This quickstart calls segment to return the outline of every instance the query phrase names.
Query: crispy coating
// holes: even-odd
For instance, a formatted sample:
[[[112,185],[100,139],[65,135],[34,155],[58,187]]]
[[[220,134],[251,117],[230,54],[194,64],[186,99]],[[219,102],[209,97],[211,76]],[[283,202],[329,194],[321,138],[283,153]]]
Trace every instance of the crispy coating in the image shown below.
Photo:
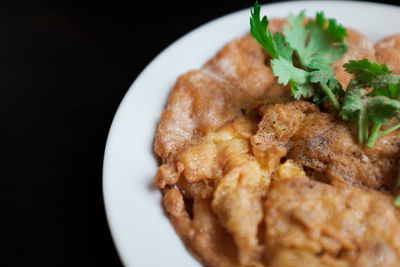
[[[266,193],[266,189],[270,181],[268,173],[264,171],[253,157],[245,156],[238,156],[230,155],[226,173],[218,183],[215,190],[212,202],[212,207],[222,225],[231,233],[239,250],[239,261],[245,265],[256,266],[262,266],[261,261],[260,263],[262,247],[258,239],[258,229],[263,217],[263,212],[262,199]]]
[[[265,203],[266,240],[267,240],[265,255],[267,266],[398,266],[400,257],[400,227],[399,214],[392,202],[392,198],[375,191],[364,191],[343,183],[327,184],[312,180],[302,175],[293,175],[289,175],[273,181]],[[293,165],[290,162],[284,164]]]
[[[261,102],[266,99],[283,97],[290,98],[289,89],[277,84],[271,68],[265,64],[267,57],[266,53],[249,34],[229,43],[200,70],[191,71],[179,77],[169,98],[166,109],[162,113],[156,136],[154,148],[156,154],[160,156],[163,162],[173,162],[177,153],[186,146],[193,144],[194,140],[208,133],[217,129],[241,114],[250,112]]]
[[[167,189],[163,199],[168,213],[171,215],[171,221],[180,236],[187,240],[186,243],[206,260],[207,263],[213,266],[262,266],[260,261],[262,248],[258,240],[258,229],[263,217],[263,209],[262,200],[265,195],[266,189],[270,181],[268,173],[264,170],[249,150],[249,138],[255,133],[257,122],[248,116],[242,116],[215,132],[200,138],[197,144],[187,148],[179,154],[177,162],[177,171],[173,172],[171,179],[168,164],[163,164],[159,169],[155,181],[160,188],[166,188],[166,185],[174,185],[176,188]],[[207,224],[217,221],[219,228],[223,227],[231,236],[231,247],[239,249],[237,253],[231,255],[231,261],[238,261],[235,265],[231,265],[224,259],[217,259],[219,254],[211,255],[208,250],[212,249],[219,253],[215,243],[216,239],[206,238],[201,238],[201,242],[196,239],[200,238],[196,234],[197,229],[193,229],[196,225],[200,230],[203,216],[208,216]],[[185,208],[183,197],[193,202],[193,218],[191,219]],[[198,203],[207,203],[211,201],[206,207],[196,208]],[[207,262],[209,256],[218,263]],[[201,230],[201,233],[209,231]],[[178,181],[174,178],[178,176]]]
[[[356,133],[355,126],[343,121],[335,116],[330,114],[320,112],[316,112],[306,116],[303,122],[303,126],[291,139],[291,148],[286,157],[310,169],[310,175],[320,180],[327,180],[332,181],[339,180],[347,182],[359,187],[379,188],[383,185],[388,188],[392,187],[397,177],[397,160],[399,156],[400,140],[400,133],[397,131],[391,134],[378,139],[373,147],[369,149],[364,146],[359,144],[356,138]]]
[[[279,166],[281,158],[287,154],[287,145],[291,138],[298,130],[302,128],[305,117],[307,112],[315,112],[319,110],[317,106],[305,101],[297,101],[284,104],[268,104],[261,108],[261,112],[263,117],[258,126],[259,128],[256,134],[251,139],[254,155],[269,169],[273,171]]]
[[[163,162],[175,160],[176,153],[182,149],[187,145],[193,144],[195,139],[206,134],[207,132],[215,130],[241,113],[232,102],[234,87],[224,80],[210,72],[203,70],[195,70],[183,75],[179,77],[173,90],[169,98],[166,109],[162,113],[156,137],[155,146],[155,152],[162,158]]]
[[[396,131],[377,140],[373,148],[368,149],[357,143],[355,126],[340,119],[335,115],[320,111],[316,105],[308,102],[297,101],[284,104],[269,104],[261,108],[263,117],[259,124],[259,128],[257,132],[251,139],[254,155],[264,163],[267,168],[274,172],[279,166],[282,158],[292,159],[297,163],[302,165],[314,179],[329,181],[345,181],[359,187],[379,188],[383,185],[391,189],[397,177],[397,160],[400,155],[400,133]]]
[[[378,139],[373,148],[367,149],[357,143],[357,131],[354,126],[343,121],[330,108],[303,101],[294,101],[290,95],[290,88],[278,84],[269,65],[270,56],[248,34],[227,44],[199,70],[192,70],[178,78],[161,117],[153,149],[162,161],[153,182],[163,191],[163,204],[173,226],[190,252],[206,266],[275,266],[332,266],[337,267],[400,266],[400,213],[393,205],[394,198],[390,191],[395,184],[400,148],[400,132],[396,131]],[[374,46],[367,38],[355,30],[349,29],[346,39],[349,49],[344,58],[331,66],[345,88],[352,77],[341,66],[350,59],[376,58],[380,62],[387,62],[398,73],[398,35],[386,38]],[[287,19],[270,20],[269,29],[273,32],[280,32]],[[385,129],[398,122],[393,120]]]
[[[170,215],[170,219],[176,231],[180,236],[196,258],[197,257],[205,264],[211,266],[221,266],[225,267],[234,266],[240,266],[235,256],[237,252],[231,236],[227,234],[223,228],[219,225],[215,216],[211,210],[209,199],[204,199],[198,198],[194,200],[193,207],[193,218],[191,219],[185,210],[185,204],[181,192],[176,189],[168,189],[164,196],[163,201],[167,211]]]

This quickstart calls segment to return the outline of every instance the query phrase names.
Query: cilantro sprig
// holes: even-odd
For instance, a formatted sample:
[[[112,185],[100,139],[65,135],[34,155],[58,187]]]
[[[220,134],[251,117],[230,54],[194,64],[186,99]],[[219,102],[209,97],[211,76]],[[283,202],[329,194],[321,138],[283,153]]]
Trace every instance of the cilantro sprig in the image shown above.
[[[261,45],[272,58],[270,62],[274,75],[278,78],[278,82],[284,85],[290,84],[292,96],[296,99],[304,98],[317,103],[328,100],[340,114],[341,118],[358,124],[358,139],[360,144],[365,143],[366,148],[371,148],[377,139],[400,128],[400,123],[385,130],[381,130],[382,125],[387,124],[390,119],[400,117],[400,77],[393,75],[386,64],[381,64],[365,59],[356,61],[352,60],[343,65],[348,73],[355,75],[345,91],[336,78],[330,65],[343,57],[348,48],[344,38],[347,34],[345,28],[333,19],[326,19],[323,12],[317,13],[315,19],[306,21],[303,11],[297,16],[289,15],[288,20],[290,24],[283,26],[283,35],[277,33],[273,34],[267,30],[269,21],[266,15],[260,20],[260,7],[256,1],[251,12],[250,25],[250,31],[255,40]],[[400,208],[400,194],[393,203],[396,207]],[[395,187],[400,187],[400,172]]]
[[[262,45],[266,51],[272,58],[270,62],[274,75],[278,77],[278,83],[285,85],[290,84],[292,96],[297,100],[303,98],[318,103],[329,100],[344,120],[348,120],[358,125],[358,139],[360,144],[364,144],[369,148],[373,146],[376,139],[400,128],[399,124],[381,132],[382,125],[387,124],[389,119],[400,116],[400,77],[393,75],[386,64],[379,64],[365,59],[356,61],[351,60],[344,65],[346,71],[355,76],[345,91],[338,81],[330,65],[343,57],[348,48],[344,38],[347,34],[346,28],[337,23],[335,19],[327,19],[322,11],[317,13],[315,19],[306,21],[305,15],[302,11],[298,16],[290,15],[288,18],[289,24],[283,26],[283,36],[279,33],[272,34],[267,28],[269,22],[266,16],[260,19],[260,7],[256,1],[251,12],[250,25],[250,31],[255,40]],[[367,94],[366,88],[372,88],[371,92]]]
[[[331,64],[341,58],[348,49],[343,37],[347,36],[346,30],[342,25],[338,24],[335,19],[326,19],[323,12],[320,12],[316,14],[315,20],[309,20],[307,24],[303,25],[305,18],[304,12],[302,12],[296,17],[291,14],[288,18],[290,25],[283,25],[283,33],[291,47],[293,47],[299,57],[303,67],[307,68],[311,62],[316,57],[320,57],[322,61],[326,62],[327,64]]]
[[[260,20],[260,6],[255,1],[254,8],[251,12],[250,25],[250,31],[255,40],[261,45],[272,58],[270,64],[275,76],[278,76],[278,82],[286,86],[290,82],[291,93],[295,99],[299,99],[303,98],[310,99],[317,103],[324,99],[328,99],[332,104],[336,110],[340,111],[340,104],[338,98],[342,97],[344,93],[340,83],[337,80],[329,64],[342,57],[347,50],[347,46],[343,39],[346,34],[346,30],[333,19],[325,19],[323,12],[317,14],[315,21],[309,22],[306,26],[302,25],[305,17],[303,11],[296,17],[292,15],[288,18],[291,26],[285,25],[282,36],[279,32],[273,35],[267,29],[269,21],[266,15]],[[293,58],[295,54],[299,60],[301,64],[295,65]]]
[[[352,60],[343,65],[348,73],[354,74],[354,78],[350,82],[343,99],[343,104],[341,114],[343,119],[357,122],[358,126],[358,137],[360,145],[365,141],[366,147],[371,148],[374,144],[376,139],[400,128],[400,123],[384,131],[380,131],[382,125],[387,124],[389,119],[399,116],[400,112],[400,77],[392,75],[392,73],[389,69],[386,64],[380,64],[366,59],[356,61]],[[370,88],[373,90],[367,95],[365,88]]]

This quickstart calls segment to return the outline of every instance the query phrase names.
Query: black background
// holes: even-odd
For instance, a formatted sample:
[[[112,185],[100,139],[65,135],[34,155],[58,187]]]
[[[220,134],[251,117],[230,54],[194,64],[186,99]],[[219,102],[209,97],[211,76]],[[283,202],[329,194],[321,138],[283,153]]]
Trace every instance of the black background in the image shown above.
[[[115,112],[126,91],[143,68],[170,43],[194,28],[210,20],[231,12],[252,6],[253,1],[183,1],[156,1],[51,1],[39,0],[35,1],[0,1],[0,68],[1,168],[2,191],[1,196],[1,243],[7,247],[1,253],[0,264],[4,266],[23,266],[37,264],[44,266],[121,266],[107,226],[102,197],[102,161],[107,134]]]

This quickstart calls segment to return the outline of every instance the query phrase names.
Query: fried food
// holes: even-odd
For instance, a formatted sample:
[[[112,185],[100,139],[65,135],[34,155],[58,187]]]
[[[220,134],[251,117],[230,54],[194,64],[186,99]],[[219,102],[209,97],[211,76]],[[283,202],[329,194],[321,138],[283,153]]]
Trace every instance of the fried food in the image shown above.
[[[163,203],[172,224],[190,252],[206,266],[400,266],[400,213],[393,205],[393,197],[390,191],[396,181],[400,144],[400,133],[395,131],[378,139],[371,150],[358,144],[355,126],[341,120],[330,108],[303,101],[294,101],[290,95],[290,88],[279,85],[268,63],[269,56],[251,36],[248,34],[227,44],[199,70],[192,70],[178,78],[161,117],[154,146],[155,151],[162,161],[154,180],[163,193]],[[345,57],[331,66],[342,85],[346,86],[352,77],[341,67],[346,61],[367,58],[387,63],[399,74],[399,35],[389,37],[374,45],[364,35],[350,28],[346,40],[350,48]],[[270,20],[270,31],[281,31],[286,19]]]
[[[400,34],[396,34],[391,36],[390,36],[383,39],[377,43],[375,45],[375,56],[377,60],[377,62],[382,63],[386,63],[395,74],[400,75]]]
[[[259,131],[251,138],[254,153],[269,169],[276,170],[279,166],[282,158],[288,158],[303,166],[307,171],[308,175],[314,179],[330,182],[337,180],[350,183],[358,187],[365,187],[378,189],[383,186],[392,188],[397,171],[397,160],[399,156],[400,133],[396,132],[378,139],[375,145],[370,149],[355,142],[356,131],[355,126],[342,120],[334,113],[321,112],[315,104],[303,101],[296,101],[285,104],[275,104],[267,105],[262,108],[263,117],[259,124]]]
[[[297,174],[298,170],[291,172],[287,171],[285,176],[272,182],[265,203],[266,242],[265,257],[270,266],[399,266],[400,232],[400,220],[398,212],[393,205],[390,197],[371,190],[364,191],[344,183],[336,183],[328,184],[309,179],[305,174],[301,175]],[[284,168],[299,168],[289,161]]]

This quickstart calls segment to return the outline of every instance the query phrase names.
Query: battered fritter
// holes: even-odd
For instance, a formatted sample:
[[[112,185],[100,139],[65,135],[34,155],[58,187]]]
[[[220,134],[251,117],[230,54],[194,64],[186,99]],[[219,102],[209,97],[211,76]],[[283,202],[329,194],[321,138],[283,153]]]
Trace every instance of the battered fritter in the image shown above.
[[[368,149],[358,144],[355,126],[340,120],[330,106],[319,106],[303,101],[294,101],[290,95],[290,89],[278,84],[269,65],[269,56],[248,34],[229,43],[200,69],[191,71],[179,77],[160,120],[154,147],[162,162],[154,181],[162,191],[164,206],[176,231],[190,251],[206,266],[400,266],[400,214],[393,204],[394,199],[390,191],[394,186],[399,163],[400,133],[396,131],[378,139],[373,148]],[[350,28],[346,39],[349,49],[345,57],[331,66],[339,80],[345,88],[353,76],[344,71],[342,65],[349,60],[372,59],[380,63],[386,62],[396,74],[400,74],[400,34],[389,37],[373,45],[364,35]],[[272,32],[281,31],[285,19],[270,20],[269,28]]]

